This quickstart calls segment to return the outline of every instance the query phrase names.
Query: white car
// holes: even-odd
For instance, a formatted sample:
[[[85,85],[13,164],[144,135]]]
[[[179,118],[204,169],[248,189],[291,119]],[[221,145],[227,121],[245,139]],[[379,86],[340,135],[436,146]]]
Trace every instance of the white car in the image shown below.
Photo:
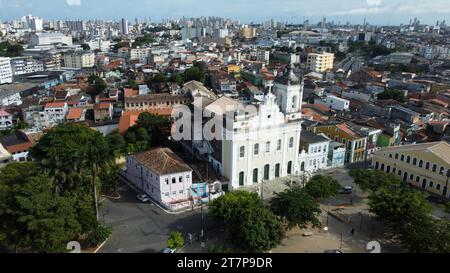
[[[148,196],[145,194],[139,194],[138,196],[137,194],[137,199],[144,203],[149,202],[150,200],[149,196]]]
[[[166,248],[160,251],[160,253],[175,253],[176,249],[172,249],[168,247],[166,247]]]

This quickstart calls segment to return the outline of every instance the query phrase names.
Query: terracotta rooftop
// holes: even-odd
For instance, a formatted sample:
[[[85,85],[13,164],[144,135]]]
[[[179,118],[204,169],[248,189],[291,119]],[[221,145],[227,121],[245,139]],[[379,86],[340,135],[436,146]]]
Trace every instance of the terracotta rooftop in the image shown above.
[[[85,109],[81,108],[71,108],[68,113],[66,118],[69,120],[78,119],[80,119],[82,117],[83,111]]]
[[[53,102],[51,103],[46,103],[45,108],[62,108],[64,107],[66,103],[64,102]]]
[[[172,151],[168,148],[157,147],[159,148],[154,148],[147,151],[132,155],[130,156],[140,163],[151,170],[158,175],[162,175],[176,173],[192,171],[192,169],[185,163]]]

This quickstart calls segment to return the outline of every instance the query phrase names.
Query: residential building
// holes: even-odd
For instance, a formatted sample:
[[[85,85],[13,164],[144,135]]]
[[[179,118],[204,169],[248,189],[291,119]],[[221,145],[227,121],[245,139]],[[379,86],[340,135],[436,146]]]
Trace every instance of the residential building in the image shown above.
[[[310,173],[310,174],[322,169],[326,169],[328,166],[328,151],[330,142],[329,138],[322,134],[317,134],[307,131],[302,131],[300,139],[300,148],[299,163],[301,172]]]
[[[307,59],[307,69],[314,72],[324,72],[328,70],[332,70],[333,69],[334,59],[334,54],[332,53],[309,53]]]
[[[331,168],[336,168],[343,167],[345,164],[345,155],[346,151],[345,144],[333,141],[331,141],[329,146],[328,161],[328,166]]]
[[[68,107],[66,102],[52,102],[54,103],[49,103],[45,104],[44,108],[44,112],[45,112],[48,118],[49,123],[53,126],[60,124],[64,122],[68,111]]]
[[[325,97],[317,99],[315,99],[315,103],[317,104],[321,104],[325,105],[330,108],[337,111],[348,111],[350,106],[350,101],[333,95],[326,95]]]
[[[74,107],[69,109],[66,117],[66,121],[69,122],[77,122],[84,121],[85,119],[86,108],[76,107]]]
[[[443,142],[433,142],[429,143],[396,146],[383,149],[375,152],[372,161],[372,168],[388,173],[391,173],[397,176],[404,182],[436,195],[450,198],[449,184],[450,174],[450,144]]]
[[[0,130],[4,130],[9,129],[12,127],[13,123],[12,119],[13,115],[8,112],[2,109],[0,109]]]
[[[11,65],[11,60],[10,58],[0,57],[0,86],[1,84],[12,83],[13,81],[13,73]]]
[[[132,96],[129,97],[125,96],[125,110],[143,110],[163,108],[172,108],[175,106],[180,105],[187,104],[191,102],[191,98],[189,96],[185,95],[158,94],[157,94],[150,94],[146,95],[142,95]]]
[[[11,154],[14,161],[21,162],[31,161],[31,158],[29,156],[29,150],[33,145],[32,141],[28,137],[25,133],[19,131],[16,134],[4,136],[5,137],[0,138],[0,142],[3,147]]]
[[[126,179],[149,196],[155,201],[165,207],[171,210],[175,210],[190,207],[192,203],[190,193],[192,185],[192,169],[185,163],[172,151],[168,148],[161,148],[159,147],[140,153],[128,156],[126,160],[126,170],[124,173]]]
[[[11,60],[11,66],[13,75],[20,75],[32,73],[37,72],[44,71],[44,66],[43,62],[29,58],[14,58],[12,59]]]
[[[347,123],[341,123],[339,124],[331,124],[319,125],[313,128],[313,132],[318,133],[323,133],[332,140],[345,144],[346,150],[345,163],[351,163],[366,160],[366,152],[367,138],[359,133]]]
[[[99,122],[107,120],[111,120],[113,116],[113,107],[112,103],[108,102],[102,102],[94,105],[94,116],[95,122]]]
[[[68,52],[64,54],[64,65],[65,67],[76,68],[90,68],[94,66],[95,64],[95,54],[92,52],[79,52],[71,51],[73,52]]]
[[[147,64],[149,55],[149,48],[142,48],[136,47],[138,48],[131,48],[130,51],[130,60],[139,60],[139,62]]]

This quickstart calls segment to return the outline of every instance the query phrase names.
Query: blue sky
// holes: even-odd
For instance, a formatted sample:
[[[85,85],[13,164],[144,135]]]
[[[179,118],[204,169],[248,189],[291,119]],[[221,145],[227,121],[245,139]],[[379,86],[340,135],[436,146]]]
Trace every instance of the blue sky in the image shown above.
[[[0,0],[0,20],[8,20],[21,17],[27,14],[31,14],[49,19],[88,19],[92,18],[111,19],[117,19],[123,17],[129,19],[151,17],[153,21],[158,21],[162,18],[170,18],[206,16],[217,16],[238,19],[245,23],[253,21],[258,22],[272,18],[282,21],[291,22],[302,22],[306,18],[313,22],[319,21],[322,16],[326,16],[329,21],[333,20],[343,22],[362,23],[365,15],[369,23],[380,24],[389,24],[408,23],[410,18],[417,17],[423,22],[433,24],[437,21],[445,19],[450,24],[450,0]]]

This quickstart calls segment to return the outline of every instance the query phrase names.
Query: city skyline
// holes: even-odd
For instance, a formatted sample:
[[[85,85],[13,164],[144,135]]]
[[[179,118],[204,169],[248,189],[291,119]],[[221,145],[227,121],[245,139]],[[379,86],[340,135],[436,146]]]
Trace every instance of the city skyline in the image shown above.
[[[431,24],[444,20],[450,16],[450,9],[446,0],[429,1],[421,0],[406,1],[402,0],[387,1],[383,0],[346,0],[344,5],[340,2],[323,0],[319,1],[305,0],[299,1],[291,0],[229,1],[218,0],[213,2],[204,0],[133,0],[133,6],[126,2],[115,0],[110,1],[100,0],[95,1],[75,0],[60,0],[56,1],[44,0],[0,0],[0,21],[18,19],[28,14],[42,17],[49,20],[64,19],[107,19],[116,20],[122,18],[130,19],[150,17],[154,22],[166,18],[173,19],[187,17],[217,16],[240,20],[245,23],[266,21],[272,19],[279,21],[291,23],[300,23],[308,19],[312,23],[319,22],[324,16],[329,21],[339,22],[344,24],[348,21],[353,24],[362,24],[365,18],[368,23],[379,25],[395,25],[408,23],[411,18],[417,17],[422,23]],[[260,8],[256,14],[252,12],[256,7]]]

